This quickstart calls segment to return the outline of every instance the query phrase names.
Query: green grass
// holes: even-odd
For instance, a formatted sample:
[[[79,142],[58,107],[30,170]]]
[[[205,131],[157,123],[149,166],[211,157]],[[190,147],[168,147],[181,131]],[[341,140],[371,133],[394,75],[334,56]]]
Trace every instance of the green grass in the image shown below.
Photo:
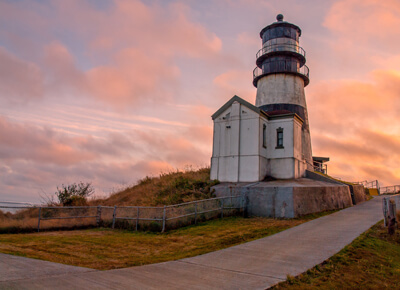
[[[287,281],[279,284],[271,289],[311,289],[315,288],[330,289],[382,289],[386,288],[395,289],[400,289],[400,234],[398,229],[394,236],[388,236],[387,229],[383,226],[383,222],[379,222],[369,230],[340,252],[321,264],[303,274],[296,277],[292,277],[288,276]]]
[[[205,222],[194,226],[190,226],[170,231],[166,233],[134,232],[122,230],[98,229],[20,234],[6,234],[0,235],[0,252],[66,264],[103,270],[155,263],[179,259],[198,255],[214,251],[274,234],[331,212],[315,214],[296,219],[245,218],[239,217],[232,217]]]

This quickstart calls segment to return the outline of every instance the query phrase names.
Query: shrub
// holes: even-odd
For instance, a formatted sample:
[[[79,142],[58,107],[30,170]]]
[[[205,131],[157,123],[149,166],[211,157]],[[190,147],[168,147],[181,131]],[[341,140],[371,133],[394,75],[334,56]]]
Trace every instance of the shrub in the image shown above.
[[[87,198],[94,193],[94,189],[91,183],[86,183],[80,182],[79,184],[75,183],[68,185],[63,184],[60,189],[57,185],[57,190],[55,194],[58,199],[59,203],[65,206],[83,206],[87,205]]]

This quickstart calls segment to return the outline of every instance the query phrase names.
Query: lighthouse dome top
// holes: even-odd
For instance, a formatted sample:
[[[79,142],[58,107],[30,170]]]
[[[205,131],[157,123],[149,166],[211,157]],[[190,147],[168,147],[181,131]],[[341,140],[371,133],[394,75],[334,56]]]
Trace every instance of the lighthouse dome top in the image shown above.
[[[284,16],[282,14],[278,14],[276,17],[277,21],[263,28],[260,33],[260,38],[262,38],[264,43],[266,40],[277,37],[287,37],[295,39],[298,41],[298,39],[301,35],[301,29],[296,25],[283,20]]]
[[[282,14],[278,14],[276,17],[277,21],[280,21],[278,22],[283,21],[284,16]]]

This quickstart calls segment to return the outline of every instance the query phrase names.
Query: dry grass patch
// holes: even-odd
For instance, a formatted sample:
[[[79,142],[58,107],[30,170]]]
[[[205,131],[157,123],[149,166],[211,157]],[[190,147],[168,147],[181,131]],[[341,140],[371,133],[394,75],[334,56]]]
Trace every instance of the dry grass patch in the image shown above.
[[[171,205],[190,201],[215,197],[210,189],[214,185],[218,184],[218,181],[210,180],[210,168],[202,168],[197,170],[190,169],[190,170],[165,173],[161,174],[157,177],[146,177],[142,179],[135,185],[122,190],[113,194],[108,199],[90,201],[90,205],[105,205],[112,206],[117,205],[122,206],[126,205],[145,206]]]
[[[6,234],[0,235],[0,252],[5,253],[46,260],[54,262],[103,270],[155,263],[189,257],[214,251],[256,239],[271,235],[328,213],[322,213],[291,220],[281,220],[265,218],[249,218],[233,217],[215,220],[171,231],[163,234],[144,232],[132,232],[120,230],[99,229],[21,234]]]
[[[398,229],[394,236],[387,235],[387,228],[383,227],[383,222],[380,222],[373,227],[340,252],[321,264],[303,274],[296,277],[288,277],[287,281],[279,284],[271,289],[312,289],[316,288],[327,289],[400,289],[400,233]]]

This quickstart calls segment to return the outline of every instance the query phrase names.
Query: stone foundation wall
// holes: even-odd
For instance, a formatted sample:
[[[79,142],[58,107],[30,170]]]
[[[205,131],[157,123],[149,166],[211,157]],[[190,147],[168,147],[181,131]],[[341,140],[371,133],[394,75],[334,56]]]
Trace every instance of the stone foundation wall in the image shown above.
[[[362,202],[366,201],[367,197],[366,198],[365,190],[363,185],[350,185],[350,190],[353,196],[353,200],[354,204],[358,204]]]
[[[325,211],[330,210],[341,209],[352,206],[352,200],[350,192],[348,186],[333,186],[329,187],[313,187],[309,188],[305,187],[297,187],[293,189],[293,200],[295,205],[294,212],[296,217],[317,212]]]
[[[293,188],[289,187],[252,187],[247,189],[244,193],[246,197],[247,205],[247,212],[249,216],[258,216],[280,218],[294,218],[295,216],[293,198]]]
[[[335,180],[323,175],[310,171],[307,170],[306,173],[307,178],[309,178],[315,180],[327,182],[335,184],[341,184],[349,187],[349,188],[351,195],[352,201],[354,205],[366,201],[367,198],[365,193],[364,186],[362,185],[350,185],[350,184]]]
[[[328,183],[324,186],[266,186],[267,183],[259,182],[261,183],[225,183],[214,186],[215,193],[218,197],[234,195],[244,195],[246,198],[248,215],[253,216],[258,216],[280,218],[293,218],[308,214],[329,210],[342,209],[353,205],[349,187],[344,185],[339,184],[335,185]]]

